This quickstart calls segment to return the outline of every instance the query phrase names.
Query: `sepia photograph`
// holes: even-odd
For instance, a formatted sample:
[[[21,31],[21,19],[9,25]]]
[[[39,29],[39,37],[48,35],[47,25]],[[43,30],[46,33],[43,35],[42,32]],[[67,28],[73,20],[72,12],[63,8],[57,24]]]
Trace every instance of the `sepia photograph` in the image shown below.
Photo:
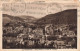
[[[71,3],[68,4],[64,3],[66,4],[56,3],[16,3],[18,4],[10,3],[5,3],[1,6],[3,6],[2,19],[3,20],[2,23],[2,32],[3,30],[2,39],[2,48],[5,49],[77,49],[77,9],[75,4],[71,4]]]

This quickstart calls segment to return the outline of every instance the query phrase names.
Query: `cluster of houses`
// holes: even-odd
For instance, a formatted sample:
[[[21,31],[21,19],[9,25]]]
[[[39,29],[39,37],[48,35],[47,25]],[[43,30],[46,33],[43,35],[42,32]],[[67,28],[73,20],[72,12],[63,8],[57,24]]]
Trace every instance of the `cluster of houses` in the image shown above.
[[[24,29],[24,26],[19,26],[14,28],[12,27],[3,27],[3,36],[4,34],[3,39],[3,45],[5,43],[7,47],[8,46],[9,46],[9,43],[12,43],[16,45],[12,45],[15,47],[9,47],[10,48],[56,48],[60,49],[65,48],[76,48],[77,43],[76,45],[77,40],[76,42],[77,37],[76,33],[74,31],[70,30],[69,31],[69,26],[67,25],[57,25],[53,26],[52,24],[47,24],[44,29],[39,27],[38,27],[34,29],[33,29],[30,27],[25,27]],[[10,36],[5,36],[9,34],[10,34],[12,35]],[[13,37],[12,34],[16,35],[15,34],[17,35]],[[4,48],[8,48],[6,47],[4,47]],[[6,43],[4,42],[6,41]]]

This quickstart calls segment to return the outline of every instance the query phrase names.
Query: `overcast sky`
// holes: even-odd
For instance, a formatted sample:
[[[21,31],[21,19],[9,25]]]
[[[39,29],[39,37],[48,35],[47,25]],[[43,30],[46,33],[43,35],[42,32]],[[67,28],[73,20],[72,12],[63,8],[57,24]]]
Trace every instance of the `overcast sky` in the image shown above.
[[[64,10],[71,9],[76,9],[76,4],[72,3],[67,3],[69,4],[65,3],[61,4],[62,3],[49,3],[51,4],[47,3],[42,3],[44,4],[37,3],[33,3],[29,4],[31,3],[25,4],[13,4],[7,3],[2,5],[3,7],[3,14],[7,14],[17,16],[22,16],[23,15],[28,16],[32,16],[36,18],[40,18],[43,17],[48,14],[53,14]]]

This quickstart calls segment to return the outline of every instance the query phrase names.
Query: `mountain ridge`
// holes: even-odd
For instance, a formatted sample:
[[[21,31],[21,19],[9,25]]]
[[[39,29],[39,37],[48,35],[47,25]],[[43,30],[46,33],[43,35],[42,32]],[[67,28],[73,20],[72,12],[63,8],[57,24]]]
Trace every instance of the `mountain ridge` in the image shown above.
[[[3,24],[9,23],[10,22],[14,22],[12,21],[16,22],[20,21],[21,22],[25,22],[30,23],[28,22],[33,22],[37,19],[31,16],[27,17],[29,16],[25,16],[25,20],[22,15],[21,17],[19,16],[14,16],[6,14],[1,15],[3,16]],[[8,20],[7,21],[7,19],[8,19]]]
[[[39,24],[77,24],[77,9],[68,9],[70,10],[65,10],[54,14],[50,14],[45,16],[38,20],[36,20],[38,21],[34,23]]]

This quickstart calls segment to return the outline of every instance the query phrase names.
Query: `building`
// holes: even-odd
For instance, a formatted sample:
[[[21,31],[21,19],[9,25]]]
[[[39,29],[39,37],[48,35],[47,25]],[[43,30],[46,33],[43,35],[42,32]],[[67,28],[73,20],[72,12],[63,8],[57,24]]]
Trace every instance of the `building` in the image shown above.
[[[54,30],[52,24],[49,24],[45,26],[45,34],[49,35],[53,35],[54,34]]]

